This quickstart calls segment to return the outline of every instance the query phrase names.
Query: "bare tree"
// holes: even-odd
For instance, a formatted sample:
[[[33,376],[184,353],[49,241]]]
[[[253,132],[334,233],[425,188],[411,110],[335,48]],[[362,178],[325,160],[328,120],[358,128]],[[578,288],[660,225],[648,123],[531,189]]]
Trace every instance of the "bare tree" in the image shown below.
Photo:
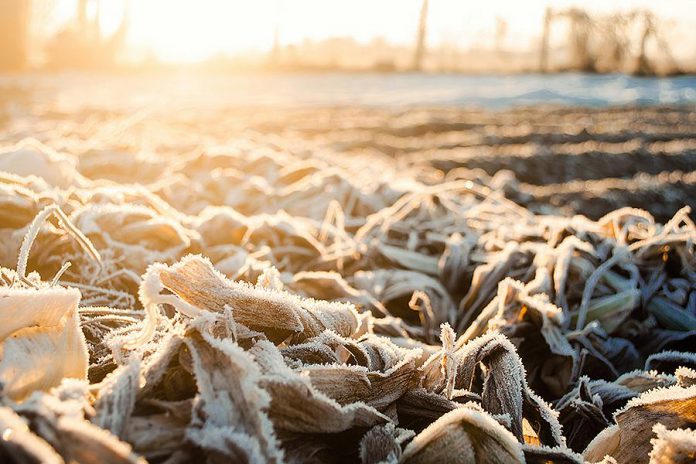
[[[0,9],[0,57],[0,70],[19,70],[25,67],[27,63],[30,13],[30,0],[4,0]]]
[[[549,39],[551,26],[558,20],[568,21],[569,29],[567,44],[569,58],[568,69],[590,72],[599,71],[618,71],[627,70],[626,62],[631,50],[635,45],[629,32],[637,24],[640,28],[637,47],[638,52],[633,63],[627,69],[636,74],[651,75],[660,73],[656,61],[649,58],[647,51],[648,42],[652,41],[659,49],[659,57],[663,62],[667,60],[667,72],[680,73],[680,67],[671,52],[669,44],[663,34],[658,20],[652,12],[638,9],[605,16],[590,15],[584,10],[577,8],[571,8],[563,10],[553,10],[547,8],[544,20],[542,37],[539,56],[539,70],[544,72],[549,70]]]

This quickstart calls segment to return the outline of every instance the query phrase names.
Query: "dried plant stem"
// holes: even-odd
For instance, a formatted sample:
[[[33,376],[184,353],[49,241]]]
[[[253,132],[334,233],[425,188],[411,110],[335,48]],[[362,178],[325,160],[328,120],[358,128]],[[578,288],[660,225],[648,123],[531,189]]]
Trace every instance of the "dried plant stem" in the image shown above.
[[[54,204],[46,207],[36,216],[30,225],[21,246],[17,266],[17,272],[21,280],[26,280],[26,276],[28,261],[30,250],[43,224],[51,215],[55,215],[68,233],[69,233],[97,264],[101,274],[102,266],[102,260],[100,255],[88,238],[73,224],[59,206]]]

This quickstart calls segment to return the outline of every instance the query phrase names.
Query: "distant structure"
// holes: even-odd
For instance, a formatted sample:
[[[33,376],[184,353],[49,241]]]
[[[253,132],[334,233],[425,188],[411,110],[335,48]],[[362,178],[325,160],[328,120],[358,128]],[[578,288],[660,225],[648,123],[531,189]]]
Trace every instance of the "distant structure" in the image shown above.
[[[58,68],[101,68],[115,65],[119,54],[124,46],[129,24],[130,12],[130,0],[123,0],[123,15],[120,25],[110,37],[103,37],[100,25],[101,0],[78,0],[74,20],[51,39],[46,48],[49,67]],[[94,14],[88,15],[88,9],[90,1],[94,2]]]
[[[278,66],[280,64],[281,54],[281,49],[280,38],[279,27],[276,23],[274,30],[273,45],[269,55],[269,64],[274,67]]]
[[[540,72],[548,72],[552,70],[550,64],[550,37],[553,24],[559,21],[567,21],[569,28],[567,43],[569,57],[565,69],[588,72],[628,71],[638,75],[653,75],[659,73],[656,64],[647,57],[647,45],[650,40],[654,41],[660,51],[659,55],[667,61],[669,73],[681,72],[679,67],[659,29],[657,19],[652,12],[645,10],[637,10],[600,17],[590,16],[584,9],[574,8],[559,10],[548,7],[544,15],[539,53],[539,61],[538,68]],[[638,51],[633,61],[629,60],[631,51],[636,48],[634,38],[629,32],[639,30]]]
[[[427,21],[429,1],[427,0],[423,0],[421,9],[415,50],[412,68],[415,71],[421,71],[423,67],[423,60],[426,48],[425,44],[427,29]]]
[[[508,23],[504,19],[500,17],[496,17],[496,21],[495,38],[494,46],[496,54],[500,55],[503,50],[503,46],[508,30]]]
[[[14,71],[23,69],[27,64],[29,27],[30,17],[30,0],[2,0],[2,4],[0,7],[0,71]]]

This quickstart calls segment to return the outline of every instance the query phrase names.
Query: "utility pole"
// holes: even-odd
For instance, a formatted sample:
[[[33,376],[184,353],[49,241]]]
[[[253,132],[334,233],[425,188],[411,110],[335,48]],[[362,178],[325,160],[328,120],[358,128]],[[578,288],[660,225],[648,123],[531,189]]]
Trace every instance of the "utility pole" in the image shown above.
[[[543,23],[543,28],[540,46],[539,59],[539,72],[548,72],[548,62],[550,33],[550,29],[553,16],[553,12],[551,7],[546,7]]]
[[[423,0],[423,1],[420,13],[419,25],[417,34],[417,38],[412,70],[416,71],[422,71],[422,66],[423,58],[425,54],[425,43],[427,28],[428,0]]]
[[[280,38],[279,27],[277,23],[274,28],[274,32],[273,43],[269,59],[271,66],[276,67],[280,64],[280,55],[281,51]]]
[[[87,26],[87,12],[88,0],[79,0],[76,6],[76,12],[75,16],[76,20],[76,27],[80,34],[86,34]]]

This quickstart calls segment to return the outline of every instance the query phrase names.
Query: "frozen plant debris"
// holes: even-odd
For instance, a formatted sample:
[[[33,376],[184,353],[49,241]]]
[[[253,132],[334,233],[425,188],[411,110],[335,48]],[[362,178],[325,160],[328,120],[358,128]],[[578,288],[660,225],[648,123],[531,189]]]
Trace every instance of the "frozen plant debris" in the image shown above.
[[[646,211],[624,207],[595,220],[579,215],[535,214],[510,199],[529,205],[535,201],[512,174],[460,168],[461,154],[402,157],[362,153],[361,142],[345,157],[332,156],[366,121],[351,120],[328,140],[319,136],[310,149],[285,150],[256,133],[254,142],[199,148],[201,124],[188,135],[178,132],[158,155],[129,156],[130,137],[115,149],[85,147],[80,138],[56,146],[78,155],[60,153],[32,140],[0,154],[0,461],[64,463],[308,462],[417,463],[439,462],[566,463],[688,462],[694,458],[696,302],[696,228],[687,207],[662,224]],[[405,137],[426,145],[442,136],[430,127],[450,127],[442,121],[426,121],[421,128],[406,113],[376,137],[388,152],[406,152]],[[321,121],[299,117],[299,143]],[[453,146],[472,145],[448,129]],[[177,137],[190,137],[186,150]]]

